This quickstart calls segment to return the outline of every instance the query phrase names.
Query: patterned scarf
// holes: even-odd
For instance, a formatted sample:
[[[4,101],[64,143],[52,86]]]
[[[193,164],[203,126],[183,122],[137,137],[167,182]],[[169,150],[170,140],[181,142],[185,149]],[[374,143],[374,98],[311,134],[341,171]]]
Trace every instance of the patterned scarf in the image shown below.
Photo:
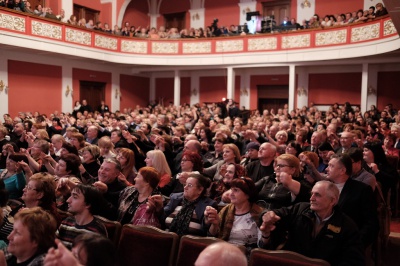
[[[191,219],[195,208],[200,199],[200,197],[193,201],[189,201],[184,198],[183,197],[182,207],[181,209],[174,218],[171,223],[170,230],[171,231],[176,233],[180,236],[184,235],[188,230]]]

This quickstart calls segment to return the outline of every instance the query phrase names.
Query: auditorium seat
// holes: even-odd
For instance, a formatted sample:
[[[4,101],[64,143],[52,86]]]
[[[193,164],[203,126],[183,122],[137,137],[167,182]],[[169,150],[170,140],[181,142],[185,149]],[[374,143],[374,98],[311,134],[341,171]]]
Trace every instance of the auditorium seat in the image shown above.
[[[175,256],[179,238],[177,234],[170,232],[166,232],[160,229],[150,226],[138,226],[127,224],[122,227],[121,235],[118,247],[118,253],[120,261],[120,265],[128,266],[129,265],[141,266],[160,265],[172,266],[175,262]]]
[[[121,229],[121,225],[120,223],[116,221],[112,221],[105,218],[101,216],[96,215],[95,217],[99,219],[105,226],[107,231],[108,237],[115,245],[116,246],[117,246],[120,238]]]
[[[268,250],[257,248],[251,251],[249,266],[265,265],[284,266],[294,266],[292,265],[301,266],[329,266],[330,264],[326,261],[319,259],[310,258],[302,255],[295,252],[282,250]]]
[[[177,261],[176,266],[182,266],[193,265],[196,260],[198,256],[207,246],[217,242],[220,242],[224,240],[212,237],[202,237],[187,235],[182,237],[180,241],[178,254],[177,257]]]

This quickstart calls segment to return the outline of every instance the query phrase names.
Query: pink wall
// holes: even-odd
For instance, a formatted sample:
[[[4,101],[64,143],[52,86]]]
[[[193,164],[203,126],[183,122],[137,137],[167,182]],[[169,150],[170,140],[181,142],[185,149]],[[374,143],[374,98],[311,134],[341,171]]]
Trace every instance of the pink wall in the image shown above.
[[[121,74],[120,77],[120,88],[121,92],[120,109],[129,108],[135,109],[136,105],[145,106],[149,103],[149,92],[150,82],[149,78],[145,77],[141,77],[125,75]]]
[[[50,114],[56,110],[61,111],[62,68],[58,66],[8,60],[8,83],[9,89],[8,93],[9,113],[13,116],[17,115],[19,111],[38,111],[41,113]]]
[[[359,9],[363,9],[364,4],[364,0],[338,0],[332,1],[320,0],[316,0],[315,9],[315,13],[322,17],[329,14],[338,14],[355,11]]]
[[[392,72],[378,72],[378,81],[377,92],[378,96],[377,107],[379,110],[383,110],[385,105],[392,103],[395,108],[400,106],[400,90],[398,90],[398,84],[400,84],[400,71]]]
[[[214,19],[218,18],[219,22],[218,25],[219,27],[224,26],[228,27],[232,24],[236,25],[239,24],[239,14],[240,10],[238,4],[239,1],[225,0],[219,0],[217,1],[205,1],[205,27],[210,26]]]
[[[169,102],[174,102],[174,78],[157,78],[155,84],[156,94],[156,98],[155,99],[157,102],[160,101],[160,98],[163,98],[164,106],[168,106]]]
[[[123,23],[129,20],[131,27],[132,25],[136,27],[140,26],[142,27],[146,27],[150,25],[150,19],[148,15],[147,15],[149,11],[148,8],[147,1],[134,1],[130,2],[123,17]]]
[[[80,81],[102,82],[106,83],[105,94],[105,101],[111,108],[111,73],[107,72],[103,72],[84,69],[73,68],[73,91],[74,89],[73,96],[73,104],[76,101],[80,100]],[[113,112],[116,110],[110,110]]]
[[[76,4],[89,8],[100,11],[100,13],[99,20],[104,23],[108,23],[111,24],[112,12],[112,8],[111,3],[107,3],[103,4],[102,5],[101,0],[89,0],[91,1],[85,0],[73,0],[73,3]],[[68,17],[68,14],[65,15]]]
[[[360,104],[361,86],[361,73],[331,73],[327,74],[309,74],[308,103],[313,102],[316,104],[331,104],[336,102],[343,103],[347,101],[353,104]]]
[[[257,86],[260,85],[289,85],[289,75],[255,75],[250,77],[250,109],[253,110],[258,108],[258,90]]]
[[[218,76],[214,77],[200,77],[199,81],[200,85],[200,103],[207,102],[218,102],[222,100],[222,98],[227,98],[227,80],[226,76]],[[238,102],[240,101],[240,76],[235,76],[235,93],[234,100]]]

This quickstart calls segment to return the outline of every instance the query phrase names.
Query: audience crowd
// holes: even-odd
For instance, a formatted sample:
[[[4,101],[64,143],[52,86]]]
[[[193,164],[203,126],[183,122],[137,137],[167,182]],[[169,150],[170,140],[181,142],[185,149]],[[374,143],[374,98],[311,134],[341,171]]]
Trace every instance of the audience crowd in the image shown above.
[[[122,26],[116,25],[112,26],[108,23],[104,23],[100,21],[94,21],[93,19],[77,18],[74,14],[69,17],[65,17],[65,12],[62,8],[58,15],[54,14],[51,8],[38,5],[33,9],[29,1],[25,0],[0,0],[0,7],[5,7],[38,16],[56,20],[73,25],[120,36],[144,38],[157,39],[201,38],[224,36],[234,36],[250,34],[246,23],[241,26],[237,25],[223,26],[218,26],[218,19],[215,19],[208,27],[195,29],[195,28],[186,29],[168,28],[164,26],[158,28],[147,26],[134,26],[129,21],[125,21]],[[294,30],[307,29],[324,28],[336,26],[341,26],[354,23],[370,21],[374,19],[389,14],[381,2],[364,11],[361,9],[339,14],[328,14],[322,17],[317,14],[313,15],[309,20],[304,20],[299,24],[295,18],[290,19],[286,16],[280,27],[274,27],[277,23],[273,20],[267,20],[266,26],[262,30],[262,32],[272,32],[278,30],[283,30],[287,27]]]
[[[397,165],[400,147],[400,115],[390,103],[380,112],[374,105],[363,114],[358,106],[336,103],[323,112],[313,105],[289,111],[287,105],[277,110],[249,111],[238,107],[233,99],[217,103],[175,106],[171,103],[167,106],[153,103],[146,107],[138,106],[114,112],[103,102],[95,109],[84,100],[76,103],[72,113],[55,112],[48,115],[37,112],[20,112],[16,118],[4,113],[0,129],[0,147],[2,151],[0,159],[0,194],[3,211],[0,229],[0,237],[6,259],[18,258],[11,248],[11,236],[15,229],[15,216],[22,207],[42,209],[53,217],[59,228],[54,235],[73,251],[75,237],[89,232],[99,236],[108,236],[99,216],[125,224],[150,225],[184,235],[215,236],[235,245],[244,246],[248,252],[255,247],[275,248],[292,228],[280,230],[280,226],[292,224],[287,219],[306,213],[311,219],[311,227],[318,225],[314,231],[302,228],[301,240],[308,234],[309,240],[301,250],[294,239],[283,247],[311,257],[326,259],[334,265],[350,259],[356,264],[363,263],[365,251],[374,243],[379,231],[376,191],[380,191],[394,209],[398,182]],[[317,249],[312,239],[326,230],[334,232],[333,241],[320,241]],[[286,222],[275,226],[279,219]],[[321,252],[325,245],[330,247]]]

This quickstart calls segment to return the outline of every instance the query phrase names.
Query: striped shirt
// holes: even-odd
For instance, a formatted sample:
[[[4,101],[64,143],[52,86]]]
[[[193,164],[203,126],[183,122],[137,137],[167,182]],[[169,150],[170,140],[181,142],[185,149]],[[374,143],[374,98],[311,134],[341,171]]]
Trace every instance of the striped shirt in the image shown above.
[[[63,220],[59,228],[56,233],[57,238],[62,241],[62,242],[67,248],[71,249],[73,244],[74,239],[79,235],[85,233],[95,233],[103,235],[107,238],[107,232],[105,227],[103,223],[95,217],[91,222],[85,225],[78,225],[76,222],[75,217],[67,217],[67,218]]]

